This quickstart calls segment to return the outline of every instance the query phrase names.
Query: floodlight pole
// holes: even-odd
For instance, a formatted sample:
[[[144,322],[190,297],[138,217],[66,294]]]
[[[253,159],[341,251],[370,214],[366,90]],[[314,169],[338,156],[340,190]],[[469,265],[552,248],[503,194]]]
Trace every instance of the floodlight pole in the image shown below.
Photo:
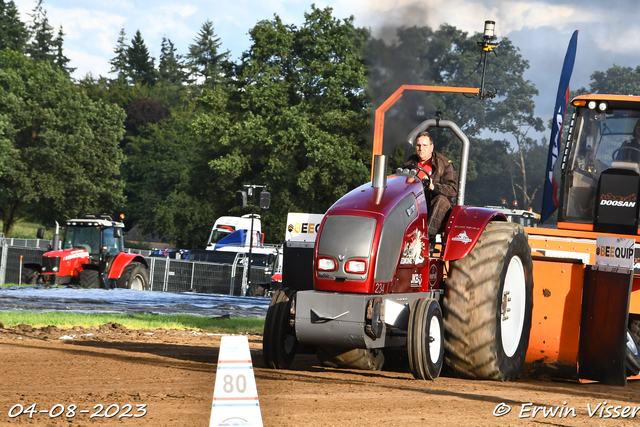
[[[244,295],[251,284],[251,274],[252,254],[253,238],[253,234],[255,211],[255,192],[256,188],[265,188],[265,185],[243,185],[247,190],[251,199],[251,218],[250,241],[248,259],[247,274],[245,279],[246,287],[243,291]]]

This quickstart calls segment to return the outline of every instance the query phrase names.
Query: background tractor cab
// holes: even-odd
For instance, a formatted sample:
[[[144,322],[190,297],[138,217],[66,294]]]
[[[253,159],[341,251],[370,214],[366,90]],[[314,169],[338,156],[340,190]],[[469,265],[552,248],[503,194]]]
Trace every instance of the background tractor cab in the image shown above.
[[[576,109],[574,113],[563,160],[563,184],[560,195],[560,207],[558,213],[559,228],[638,235],[638,205],[637,200],[640,183],[640,146],[630,142],[635,139],[636,132],[635,128],[640,116],[640,97],[601,95],[586,95],[575,98],[572,103]]]
[[[117,287],[141,290],[147,290],[149,281],[146,261],[141,255],[125,253],[123,235],[124,224],[120,221],[114,221],[109,214],[85,214],[83,218],[67,220],[60,248],[58,250],[59,238],[59,229],[56,230],[52,250],[44,254],[41,265],[27,264],[23,265],[23,275],[26,283],[73,284],[88,288],[113,288]],[[38,238],[42,238],[44,231],[41,227],[38,231]]]

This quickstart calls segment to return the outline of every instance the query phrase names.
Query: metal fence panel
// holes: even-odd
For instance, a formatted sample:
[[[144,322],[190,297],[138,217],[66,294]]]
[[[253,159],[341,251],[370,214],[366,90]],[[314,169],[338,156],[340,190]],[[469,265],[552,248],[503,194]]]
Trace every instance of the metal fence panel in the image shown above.
[[[52,240],[32,239],[10,238],[6,238],[5,241],[10,246],[18,246],[36,248],[47,250],[48,246],[53,244]]]
[[[230,294],[230,284],[232,268],[229,264],[206,263],[200,262],[195,262],[193,272],[193,290],[196,292],[207,293]]]
[[[173,292],[186,292],[191,290],[191,286],[192,262],[181,260],[176,260],[167,258],[169,269],[167,273],[167,283],[166,290]]]
[[[29,263],[34,263],[41,264],[42,256],[47,250],[43,249],[15,246],[5,246],[7,252],[6,259],[4,283],[18,283],[21,279],[21,269],[20,256],[23,256],[22,264]]]
[[[145,258],[149,266],[150,290],[155,291],[164,291],[165,278],[166,272],[166,259],[160,258],[152,258]]]

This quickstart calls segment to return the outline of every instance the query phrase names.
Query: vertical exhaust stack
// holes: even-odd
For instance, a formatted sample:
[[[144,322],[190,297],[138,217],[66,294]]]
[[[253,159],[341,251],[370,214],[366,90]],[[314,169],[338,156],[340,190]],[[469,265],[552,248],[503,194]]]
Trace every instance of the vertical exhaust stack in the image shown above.
[[[60,249],[59,230],[60,229],[59,225],[57,221],[55,221],[56,227],[56,231],[53,237],[52,250],[55,251],[59,250]]]
[[[386,173],[387,167],[387,156],[383,155],[375,155],[374,158],[372,186],[372,188],[386,188],[387,184],[387,177]]]
[[[372,182],[374,201],[378,205],[382,199],[383,194],[385,189],[387,185],[387,177],[386,173],[387,169],[387,162],[388,164],[387,156],[383,155],[374,155],[373,174],[372,172],[373,177]]]

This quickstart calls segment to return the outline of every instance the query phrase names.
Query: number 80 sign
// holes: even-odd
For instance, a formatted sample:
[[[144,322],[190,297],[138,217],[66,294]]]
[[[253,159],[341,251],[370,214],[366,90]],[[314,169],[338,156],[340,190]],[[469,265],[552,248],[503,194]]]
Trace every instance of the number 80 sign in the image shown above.
[[[235,425],[250,426],[263,426],[262,422],[253,368],[249,348],[247,336],[226,336],[222,338],[217,370],[210,423],[210,427]]]

